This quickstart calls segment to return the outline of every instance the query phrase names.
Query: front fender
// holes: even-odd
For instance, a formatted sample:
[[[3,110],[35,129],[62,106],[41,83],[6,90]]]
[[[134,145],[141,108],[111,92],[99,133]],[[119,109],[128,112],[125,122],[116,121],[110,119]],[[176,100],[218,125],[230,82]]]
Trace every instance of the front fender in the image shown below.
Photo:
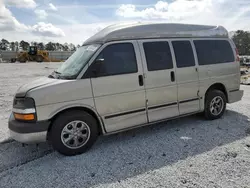
[[[96,110],[94,104],[93,98],[89,98],[91,99],[85,99],[73,101],[64,102],[60,103],[45,105],[36,107],[38,121],[46,120],[50,120],[52,119],[58,114],[66,110],[72,109],[75,108],[81,108],[86,109],[94,113],[96,117],[97,117],[102,129],[103,133],[105,133],[105,130],[102,118]]]

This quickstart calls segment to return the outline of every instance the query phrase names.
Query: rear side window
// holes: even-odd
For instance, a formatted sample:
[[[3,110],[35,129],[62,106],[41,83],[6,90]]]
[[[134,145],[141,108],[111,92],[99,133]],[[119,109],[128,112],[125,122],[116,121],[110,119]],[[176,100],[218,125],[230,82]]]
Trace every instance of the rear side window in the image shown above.
[[[158,42],[147,42],[143,43],[143,46],[146,58],[147,65],[148,71],[154,71],[158,70],[171,69],[173,68],[173,64],[172,59],[170,48],[168,42],[162,41]]]
[[[225,40],[195,40],[194,42],[198,58],[199,64],[201,65],[205,65],[223,63],[234,62],[235,60],[233,52],[231,46],[229,42]]]
[[[189,41],[173,41],[172,43],[174,50],[177,66],[178,68],[187,67],[195,66],[195,63],[194,56],[191,44]]]

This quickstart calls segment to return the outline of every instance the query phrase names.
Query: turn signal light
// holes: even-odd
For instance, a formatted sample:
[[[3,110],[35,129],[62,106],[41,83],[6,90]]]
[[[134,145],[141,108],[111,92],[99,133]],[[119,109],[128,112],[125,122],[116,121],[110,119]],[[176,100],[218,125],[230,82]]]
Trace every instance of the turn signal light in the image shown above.
[[[28,121],[35,120],[35,115],[33,114],[22,114],[14,113],[14,115],[15,119],[20,120],[24,120]]]

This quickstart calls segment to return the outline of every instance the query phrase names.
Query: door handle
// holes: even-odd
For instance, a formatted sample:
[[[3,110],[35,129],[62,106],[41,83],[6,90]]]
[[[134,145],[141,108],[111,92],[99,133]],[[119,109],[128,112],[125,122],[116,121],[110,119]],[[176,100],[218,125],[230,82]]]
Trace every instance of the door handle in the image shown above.
[[[143,86],[144,85],[143,76],[144,75],[140,75],[138,76],[139,86]]]
[[[171,71],[170,76],[171,74],[171,81],[174,82],[175,80],[175,75],[174,71]]]

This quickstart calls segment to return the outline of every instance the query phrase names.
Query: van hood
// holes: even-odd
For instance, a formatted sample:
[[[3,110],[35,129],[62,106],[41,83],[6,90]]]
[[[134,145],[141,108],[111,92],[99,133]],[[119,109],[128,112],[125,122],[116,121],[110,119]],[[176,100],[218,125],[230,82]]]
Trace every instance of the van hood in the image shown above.
[[[43,86],[53,83],[53,84],[59,82],[60,82],[60,80],[46,77],[42,77],[42,78],[37,79],[22,86],[17,90],[15,97],[25,97],[28,91],[29,91],[33,89]]]

